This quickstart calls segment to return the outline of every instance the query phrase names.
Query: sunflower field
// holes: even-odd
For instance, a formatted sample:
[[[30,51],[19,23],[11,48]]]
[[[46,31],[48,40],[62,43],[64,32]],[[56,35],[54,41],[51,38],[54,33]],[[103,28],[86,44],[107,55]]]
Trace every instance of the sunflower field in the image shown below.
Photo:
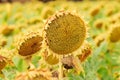
[[[120,80],[120,1],[118,0],[82,0],[84,1],[59,0],[44,2],[36,0],[30,0],[32,1],[27,0],[26,2],[17,2],[17,0],[14,2],[5,2],[1,3],[2,0],[0,0],[0,80]]]

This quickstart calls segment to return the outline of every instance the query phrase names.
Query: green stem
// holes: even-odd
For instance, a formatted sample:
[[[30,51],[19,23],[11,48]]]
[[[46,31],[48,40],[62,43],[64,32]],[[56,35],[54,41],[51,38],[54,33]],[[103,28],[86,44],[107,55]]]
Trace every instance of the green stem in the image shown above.
[[[28,65],[29,69],[34,69],[35,67],[31,62],[31,60],[32,56],[27,56],[25,59],[25,60]]]

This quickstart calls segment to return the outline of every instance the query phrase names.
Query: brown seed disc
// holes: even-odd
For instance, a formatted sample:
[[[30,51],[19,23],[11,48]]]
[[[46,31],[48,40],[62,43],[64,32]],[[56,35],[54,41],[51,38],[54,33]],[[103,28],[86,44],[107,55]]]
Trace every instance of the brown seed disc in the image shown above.
[[[45,36],[47,45],[50,49],[51,50],[56,53],[59,54],[68,54],[74,51],[80,47],[84,41],[86,37],[86,27],[84,21],[78,16],[69,12],[59,12],[59,13],[49,19],[46,24],[45,29]]]
[[[27,35],[23,42],[21,43],[19,47],[18,52],[20,55],[25,56],[31,55],[35,53],[41,49],[42,42],[43,38],[39,35],[36,34],[36,33],[32,33],[28,35]]]

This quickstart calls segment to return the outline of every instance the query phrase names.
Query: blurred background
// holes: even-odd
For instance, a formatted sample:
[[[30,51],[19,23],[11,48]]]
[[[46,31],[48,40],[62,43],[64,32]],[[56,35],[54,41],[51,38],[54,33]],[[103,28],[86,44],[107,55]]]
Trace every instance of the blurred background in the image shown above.
[[[55,0],[0,0],[1,3],[6,2],[22,2],[35,1],[39,1],[46,2],[53,1],[57,1]],[[83,1],[81,0],[66,0],[69,1]],[[65,1],[63,0],[62,0],[60,1]]]

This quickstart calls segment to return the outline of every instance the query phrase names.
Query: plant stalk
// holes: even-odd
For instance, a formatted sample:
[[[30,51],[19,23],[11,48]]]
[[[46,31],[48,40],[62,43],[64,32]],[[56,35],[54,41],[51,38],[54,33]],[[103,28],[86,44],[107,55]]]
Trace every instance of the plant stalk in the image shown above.
[[[59,80],[62,80],[63,78],[63,64],[62,63],[63,55],[60,55],[59,58]]]

